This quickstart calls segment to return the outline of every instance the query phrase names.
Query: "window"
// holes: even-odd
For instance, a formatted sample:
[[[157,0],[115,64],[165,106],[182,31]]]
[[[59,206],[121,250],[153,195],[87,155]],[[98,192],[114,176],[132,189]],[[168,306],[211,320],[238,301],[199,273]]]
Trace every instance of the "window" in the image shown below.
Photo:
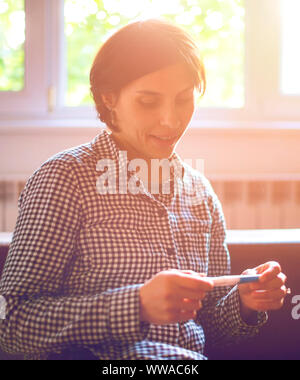
[[[300,51],[299,47],[300,27],[299,19],[300,9],[300,4],[299,0],[285,0],[281,1],[282,19],[282,30],[281,63],[281,90],[284,95],[300,95]]]
[[[297,19],[299,8],[299,1],[295,0],[275,0],[274,2],[267,0],[265,4],[263,13],[268,14],[268,23],[260,17],[258,17],[262,26],[260,28],[265,35],[262,41],[265,51],[261,54],[265,64],[261,66],[261,73],[260,77],[262,81],[263,90],[260,94],[260,103],[263,117],[279,120],[291,121],[300,120],[300,107],[299,74],[298,66],[299,58],[298,40],[299,38],[299,22]]]
[[[92,125],[98,123],[89,92],[89,72],[93,58],[101,43],[117,28],[137,18],[161,15],[180,24],[190,32],[199,42],[207,72],[207,92],[200,102],[191,125],[202,126],[234,125],[240,127],[248,123],[252,125],[258,122],[283,121],[297,122],[300,117],[299,51],[297,47],[299,32],[297,17],[299,13],[299,0],[115,0],[0,0],[1,39],[0,52],[0,115],[2,120],[56,120],[78,120],[82,119],[89,120]],[[14,21],[19,26],[13,27]]]
[[[24,0],[1,0],[0,3],[0,91],[20,91],[24,85],[24,51],[25,29],[25,23]]]
[[[42,0],[0,0],[0,31],[1,35],[0,50],[1,79],[0,100],[0,115],[2,120],[9,119],[32,119],[36,118],[47,117],[47,98],[45,95],[47,92],[47,81],[48,69],[45,51],[50,48],[46,43],[45,17],[46,9],[46,3]]]
[[[205,63],[207,78],[209,84],[206,95],[201,103],[202,106],[211,107],[242,107],[244,103],[244,17],[245,9],[243,0],[224,1],[214,0],[200,2],[196,0],[183,1],[179,0],[118,0],[106,0],[102,1],[88,0],[64,0],[65,33],[67,46],[67,90],[65,98],[66,105],[73,106],[92,104],[89,94],[88,77],[92,59],[101,44],[114,30],[137,18],[162,16],[181,25],[192,34],[199,44]]]

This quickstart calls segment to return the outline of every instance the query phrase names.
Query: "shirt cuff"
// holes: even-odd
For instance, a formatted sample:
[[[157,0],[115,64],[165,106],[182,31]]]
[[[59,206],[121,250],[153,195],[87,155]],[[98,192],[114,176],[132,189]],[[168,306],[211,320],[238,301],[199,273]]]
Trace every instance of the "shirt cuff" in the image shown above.
[[[249,337],[254,336],[258,334],[260,329],[268,320],[268,316],[266,312],[257,312],[257,316],[256,323],[247,324],[241,317],[240,308],[240,298],[238,289],[237,285],[231,289],[231,290],[227,296],[231,298],[231,302],[237,312],[235,313],[234,318],[234,326],[233,330],[232,335],[237,336],[241,336],[246,335]]]
[[[110,294],[109,315],[109,321],[111,336],[113,340],[120,342],[133,343],[145,339],[149,329],[150,324],[140,321],[140,304],[139,291],[142,284],[138,284],[121,288],[113,289]]]

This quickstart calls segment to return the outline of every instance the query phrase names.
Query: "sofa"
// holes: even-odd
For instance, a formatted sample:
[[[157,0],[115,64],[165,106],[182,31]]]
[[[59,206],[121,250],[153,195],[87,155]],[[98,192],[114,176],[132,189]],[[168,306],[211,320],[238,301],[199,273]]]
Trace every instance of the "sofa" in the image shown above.
[[[206,353],[211,360],[296,360],[300,359],[300,319],[294,319],[292,315],[292,310],[297,306],[291,302],[295,295],[299,295],[300,301],[300,280],[299,276],[300,262],[300,229],[293,230],[268,230],[228,231],[227,244],[231,255],[232,271],[233,274],[239,274],[244,270],[248,268],[252,268],[267,261],[277,261],[282,265],[282,270],[288,277],[287,284],[291,289],[291,294],[286,297],[285,304],[281,310],[269,312],[268,323],[261,328],[259,335],[245,343],[228,347],[224,349],[210,349]],[[0,236],[0,275],[4,264],[9,246],[9,240],[6,233],[6,240],[1,242],[1,233]],[[0,351],[0,360],[12,360],[23,359],[20,355],[12,356]],[[300,316],[300,307],[298,315]]]

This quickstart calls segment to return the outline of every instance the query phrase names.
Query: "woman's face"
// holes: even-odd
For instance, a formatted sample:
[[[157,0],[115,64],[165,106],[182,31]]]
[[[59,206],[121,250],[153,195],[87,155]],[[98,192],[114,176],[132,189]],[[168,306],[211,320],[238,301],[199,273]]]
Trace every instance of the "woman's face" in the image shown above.
[[[192,75],[183,63],[179,63],[148,74],[132,82],[122,89],[118,97],[114,99],[115,103],[114,107],[116,118],[116,123],[121,132],[112,132],[112,136],[117,142],[123,150],[127,150],[128,158],[141,158],[145,159],[158,158],[169,158],[172,154],[176,145],[186,130],[194,111],[194,81]]]

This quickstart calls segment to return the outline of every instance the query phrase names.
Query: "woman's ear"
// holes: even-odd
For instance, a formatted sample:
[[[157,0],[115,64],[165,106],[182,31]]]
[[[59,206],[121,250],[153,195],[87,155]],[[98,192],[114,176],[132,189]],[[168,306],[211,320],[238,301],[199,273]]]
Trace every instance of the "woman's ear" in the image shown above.
[[[111,92],[109,93],[103,94],[102,93],[101,98],[106,107],[110,110],[114,108],[116,104],[117,98],[115,94]]]

